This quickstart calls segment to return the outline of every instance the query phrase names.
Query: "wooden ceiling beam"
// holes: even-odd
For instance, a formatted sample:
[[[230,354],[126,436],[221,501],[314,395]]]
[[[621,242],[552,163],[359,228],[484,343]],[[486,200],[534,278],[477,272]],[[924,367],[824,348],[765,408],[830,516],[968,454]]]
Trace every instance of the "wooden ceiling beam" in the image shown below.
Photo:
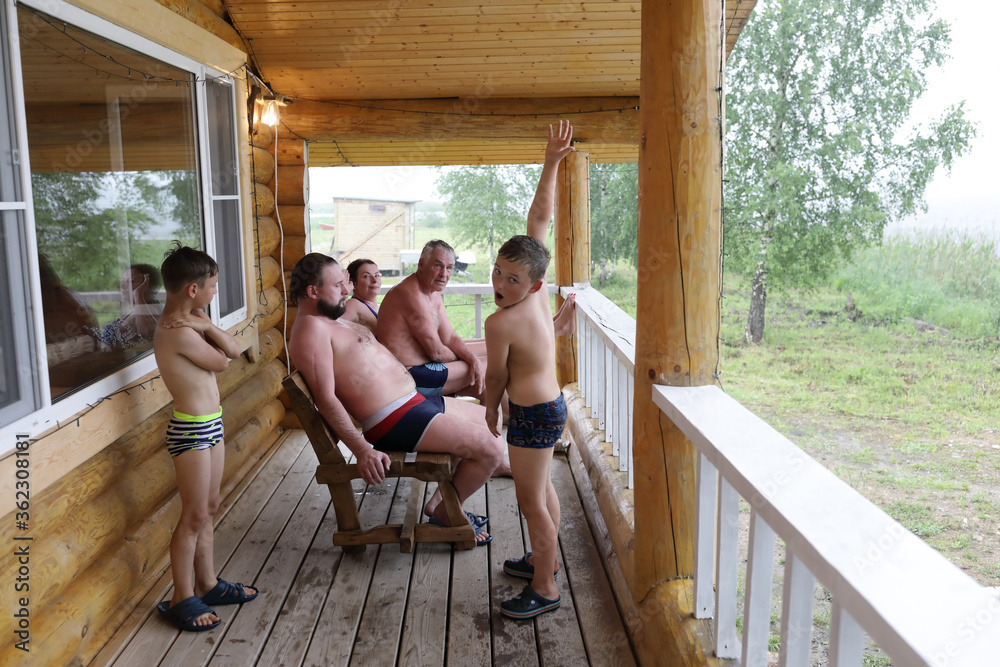
[[[638,97],[606,97],[602,98],[561,98],[503,99],[483,98],[379,101],[365,100],[318,101],[300,100],[282,109],[282,125],[307,141],[355,139],[432,141],[492,139],[530,139],[538,141],[548,124],[568,119],[575,127],[574,138],[583,143],[635,144],[638,140]]]

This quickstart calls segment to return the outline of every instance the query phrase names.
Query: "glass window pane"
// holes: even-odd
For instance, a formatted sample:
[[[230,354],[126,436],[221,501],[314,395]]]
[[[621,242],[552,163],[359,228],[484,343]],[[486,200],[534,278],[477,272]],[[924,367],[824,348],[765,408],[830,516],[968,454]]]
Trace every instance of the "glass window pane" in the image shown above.
[[[220,270],[218,290],[220,317],[224,317],[242,308],[244,304],[244,288],[240,234],[239,204],[237,200],[217,200],[213,202],[214,216],[215,240]]]
[[[16,160],[14,150],[16,143],[16,127],[14,123],[13,97],[9,80],[11,68],[8,39],[8,24],[6,2],[0,9],[0,90],[3,94],[0,98],[0,201],[7,202],[22,201]]]
[[[225,80],[209,79],[207,83],[207,101],[209,128],[210,159],[212,164],[212,196],[238,195],[238,169],[235,142],[233,85]]]
[[[37,372],[32,363],[35,358],[30,310],[24,306],[29,303],[26,283],[23,251],[24,241],[21,231],[24,223],[23,211],[0,211],[0,428],[39,408],[39,402],[36,389]]]
[[[151,352],[153,331],[164,298],[158,271],[164,253],[174,239],[197,248],[201,245],[203,219],[197,173],[196,124],[192,74],[21,6],[18,15],[35,219],[41,277],[47,358],[53,401]]]

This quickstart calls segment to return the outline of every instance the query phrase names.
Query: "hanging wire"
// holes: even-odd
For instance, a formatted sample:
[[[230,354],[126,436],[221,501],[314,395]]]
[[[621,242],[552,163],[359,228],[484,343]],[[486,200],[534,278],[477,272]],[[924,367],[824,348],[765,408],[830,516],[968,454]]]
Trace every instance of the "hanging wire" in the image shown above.
[[[192,81],[199,82],[213,80],[222,76],[226,76],[245,81],[245,77],[236,76],[240,72],[244,70],[249,73],[246,63],[241,65],[235,69],[220,75],[201,77],[194,77],[176,78],[145,72],[131,65],[124,64],[111,55],[99,51],[72,34],[69,30],[70,26],[64,22],[59,26],[42,13],[35,13],[39,19],[77,44],[81,47],[85,57],[89,54],[99,56],[123,69],[128,71],[130,75],[116,74],[98,68],[91,64],[61,52],[50,44],[44,44],[36,38],[29,38],[34,42],[42,44],[46,52],[50,49],[61,56],[92,69],[99,74],[106,74],[110,80],[112,76],[126,80],[131,78],[131,72],[139,72],[147,81],[154,80],[165,82],[173,82],[177,85],[182,82],[189,86]]]

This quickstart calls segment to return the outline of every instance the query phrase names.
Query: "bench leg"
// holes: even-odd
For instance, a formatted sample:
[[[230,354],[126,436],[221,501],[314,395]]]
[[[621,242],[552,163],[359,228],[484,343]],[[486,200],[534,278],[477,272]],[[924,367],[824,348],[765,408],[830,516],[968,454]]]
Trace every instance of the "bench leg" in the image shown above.
[[[473,537],[472,541],[456,541],[455,546],[459,549],[469,549],[476,546],[474,529],[469,523],[468,518],[465,514],[454,486],[450,480],[438,481],[438,487],[441,493],[442,499],[442,503],[451,526],[468,526]]]

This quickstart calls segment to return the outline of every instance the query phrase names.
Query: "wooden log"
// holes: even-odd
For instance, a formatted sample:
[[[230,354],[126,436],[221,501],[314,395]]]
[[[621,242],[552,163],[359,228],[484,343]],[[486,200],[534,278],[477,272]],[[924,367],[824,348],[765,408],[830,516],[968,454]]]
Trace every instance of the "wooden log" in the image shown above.
[[[225,41],[236,48],[243,50],[245,47],[239,33],[229,24],[222,19],[221,15],[210,9],[198,0],[155,0],[160,4],[214,35]]]
[[[305,142],[295,137],[279,137],[277,161],[279,165],[299,165],[308,166],[308,143]]]
[[[548,125],[567,118],[575,127],[575,135],[585,143],[636,144],[639,133],[638,99],[634,97],[580,98],[571,99],[525,98],[426,99],[372,100],[319,101],[297,100],[294,105],[282,109],[284,123],[296,133],[318,141],[342,140],[346,138],[375,140],[424,138],[428,141],[446,141],[456,139],[536,139],[544,135]],[[500,114],[500,121],[490,113]],[[608,113],[593,113],[605,109]]]
[[[291,271],[298,260],[305,256],[309,251],[309,242],[308,237],[302,236],[291,236],[285,235],[283,243],[283,270],[287,271]]]
[[[270,287],[259,295],[258,313],[260,317],[258,321],[259,326],[264,329],[269,329],[278,325],[284,316],[285,301],[280,291],[275,287]]]
[[[256,146],[251,146],[252,180],[258,183],[269,184],[273,178],[275,171],[275,161],[272,153],[268,149]]]
[[[255,252],[255,256],[259,256],[272,255],[275,250],[278,246],[281,240],[281,234],[278,225],[272,217],[266,216],[256,218],[257,229],[254,235]]]
[[[718,364],[720,247],[721,156],[720,133],[721,93],[716,91],[720,67],[719,7],[712,0],[686,0],[670,3],[642,3],[641,110],[640,129],[637,323],[634,406],[635,562],[634,599],[640,600],[661,581],[692,576],[694,567],[695,485],[693,447],[652,402],[651,388],[654,383],[686,386],[713,383]]]
[[[228,13],[225,3],[225,0],[200,0],[203,5],[210,11],[221,18],[224,18]]]
[[[302,206],[307,205],[309,200],[308,173],[306,165],[294,165],[284,166],[279,164],[276,171],[272,189],[275,193],[277,205]]]
[[[33,604],[43,606],[76,578],[103,551],[122,539],[129,524],[152,511],[177,488],[171,458],[162,452],[164,433],[161,429],[158,439],[145,448],[153,452],[124,470],[105,491],[85,504],[77,505],[75,511],[53,515],[42,497],[34,504],[36,516],[50,518],[45,523],[45,532],[39,532],[32,544],[32,570],[38,578],[31,588]],[[246,382],[222,399],[224,419],[229,419],[228,433],[235,433],[278,393],[286,369],[279,361],[272,360],[253,376],[253,382]],[[3,572],[16,577],[17,563],[12,559],[1,567]],[[123,457],[129,458],[140,452],[122,451]]]
[[[282,204],[279,202],[277,209],[281,222],[281,226],[286,236],[303,236],[308,237],[310,230],[310,222],[308,209],[307,205]]]
[[[633,638],[633,644],[640,664],[654,665],[658,664],[682,667],[734,667],[739,664],[739,660],[727,660],[714,657],[712,621],[695,619],[693,605],[693,582],[689,580],[676,580],[661,583],[653,589],[639,607],[639,613],[644,622],[638,633]]]
[[[586,283],[590,281],[590,228],[589,153],[577,151],[567,156],[560,165],[557,180],[555,218],[555,280],[557,285],[570,285],[576,283]],[[577,380],[575,335],[556,338],[556,360],[558,381],[561,386]],[[562,296],[556,296],[556,308],[563,304]]]
[[[275,286],[279,281],[281,277],[281,271],[278,263],[273,257],[267,256],[261,256],[258,268],[260,279],[259,287],[263,291]]]
[[[271,154],[274,149],[274,142],[275,136],[272,128],[262,123],[257,122],[254,125],[253,131],[250,137],[251,146],[262,148]]]
[[[275,211],[275,202],[273,193],[268,186],[254,181],[253,186],[253,198],[255,209],[255,213],[256,217],[269,216]]]
[[[135,523],[133,531],[112,550],[79,575],[59,598],[40,610],[32,625],[32,660],[40,664],[81,664],[88,662],[81,655],[95,655],[104,642],[94,641],[97,635],[106,640],[106,634],[97,632],[104,620],[112,617],[153,564],[162,560],[169,547],[170,535],[180,515],[180,499],[176,494],[151,515]],[[235,435],[232,442],[227,445],[226,478],[230,490],[236,485],[235,474],[259,450],[262,442],[275,441],[274,430],[284,412],[280,402],[275,399],[271,401]],[[0,654],[0,662],[8,664],[10,644],[2,647],[8,655]]]

